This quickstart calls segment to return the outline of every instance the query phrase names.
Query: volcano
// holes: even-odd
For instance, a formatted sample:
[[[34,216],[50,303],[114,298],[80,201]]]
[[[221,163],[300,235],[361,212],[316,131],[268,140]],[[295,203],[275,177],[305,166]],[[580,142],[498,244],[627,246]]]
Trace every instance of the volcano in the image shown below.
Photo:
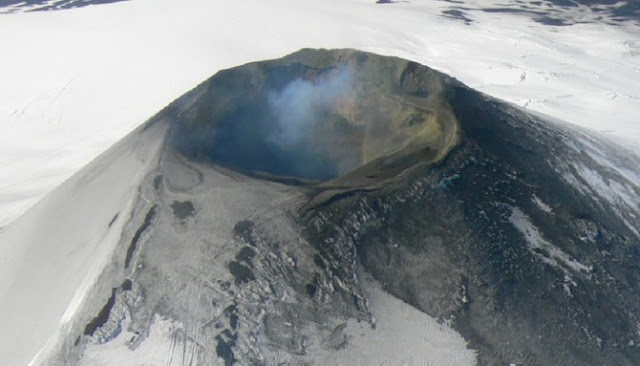
[[[475,91],[452,78],[415,62],[352,50],[304,50],[277,60],[257,62],[222,71],[180,97],[45,198],[29,212],[0,233],[0,245],[14,256],[2,263],[0,315],[3,324],[1,353],[10,364],[153,365],[359,364],[522,365],[634,365],[640,363],[640,157],[601,136],[525,110]]]

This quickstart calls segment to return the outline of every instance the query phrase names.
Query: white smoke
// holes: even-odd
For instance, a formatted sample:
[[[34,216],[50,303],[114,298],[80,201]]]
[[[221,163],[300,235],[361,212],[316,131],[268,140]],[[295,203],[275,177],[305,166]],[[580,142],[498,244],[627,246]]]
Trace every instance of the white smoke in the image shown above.
[[[313,128],[320,120],[321,112],[330,108],[334,108],[337,103],[348,96],[353,89],[353,75],[351,70],[348,66],[344,65],[312,81],[297,78],[280,91],[268,93],[268,102],[276,118],[277,125],[271,137],[272,141],[283,148],[289,148],[305,142]]]

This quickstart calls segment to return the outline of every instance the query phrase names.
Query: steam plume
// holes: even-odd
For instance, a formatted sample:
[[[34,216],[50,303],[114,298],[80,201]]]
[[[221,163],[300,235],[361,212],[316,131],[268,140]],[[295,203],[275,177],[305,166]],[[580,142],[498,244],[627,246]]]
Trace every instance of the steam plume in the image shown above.
[[[272,141],[284,148],[289,148],[304,142],[315,125],[320,122],[321,112],[334,105],[349,94],[353,88],[353,76],[349,67],[345,65],[313,81],[306,80],[299,78],[294,80],[279,92],[269,92],[268,102],[277,119],[277,126],[271,137]]]

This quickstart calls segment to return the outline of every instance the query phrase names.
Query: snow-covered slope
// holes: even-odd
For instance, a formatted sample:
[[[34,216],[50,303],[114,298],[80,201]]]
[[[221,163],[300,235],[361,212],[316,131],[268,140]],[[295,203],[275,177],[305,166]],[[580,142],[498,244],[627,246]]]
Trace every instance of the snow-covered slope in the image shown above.
[[[421,0],[383,4],[370,0],[340,0],[306,1],[134,0],[65,10],[0,14],[0,40],[3,55],[0,62],[0,227],[5,226],[44,195],[160,108],[216,71],[245,62],[277,57],[303,47],[350,47],[411,59],[449,73],[478,90],[552,116],[639,142],[640,130],[636,117],[640,86],[639,26],[628,22],[615,27],[599,21],[558,28],[534,21],[528,12],[472,10],[504,7],[512,1],[467,1],[464,21],[454,17],[456,2]],[[593,21],[601,15],[586,7],[556,8],[575,19]],[[47,1],[36,1],[25,10],[44,6]],[[16,1],[9,1],[3,10],[14,10]]]
[[[115,146],[50,194],[0,234],[0,321],[8,331],[0,332],[0,360],[3,365],[26,365],[50,338],[54,342],[83,300],[86,293],[93,286],[98,276],[113,255],[113,251],[119,240],[133,204],[138,200],[137,187],[151,164],[163,138],[164,129],[148,130],[143,141],[135,134]]]

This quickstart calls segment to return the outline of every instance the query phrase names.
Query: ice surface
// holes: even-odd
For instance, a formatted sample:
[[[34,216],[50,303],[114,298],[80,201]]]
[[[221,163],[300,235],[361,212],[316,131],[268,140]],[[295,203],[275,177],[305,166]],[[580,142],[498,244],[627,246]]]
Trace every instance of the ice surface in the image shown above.
[[[303,2],[292,0],[237,2],[214,0],[137,0],[63,11],[5,14],[0,22],[0,39],[5,57],[0,58],[0,212],[0,227],[6,225],[70,175],[165,105],[218,70],[255,60],[279,57],[303,47],[350,47],[412,59],[448,73],[484,92],[552,116],[639,142],[640,128],[636,118],[640,80],[640,55],[637,45],[640,28],[630,23],[615,27],[600,23],[553,27],[534,22],[520,14],[473,12],[471,24],[440,16],[452,3],[422,0],[379,5],[372,0],[332,0]],[[588,8],[571,8],[586,20]],[[480,7],[479,1],[470,1],[471,7]]]

